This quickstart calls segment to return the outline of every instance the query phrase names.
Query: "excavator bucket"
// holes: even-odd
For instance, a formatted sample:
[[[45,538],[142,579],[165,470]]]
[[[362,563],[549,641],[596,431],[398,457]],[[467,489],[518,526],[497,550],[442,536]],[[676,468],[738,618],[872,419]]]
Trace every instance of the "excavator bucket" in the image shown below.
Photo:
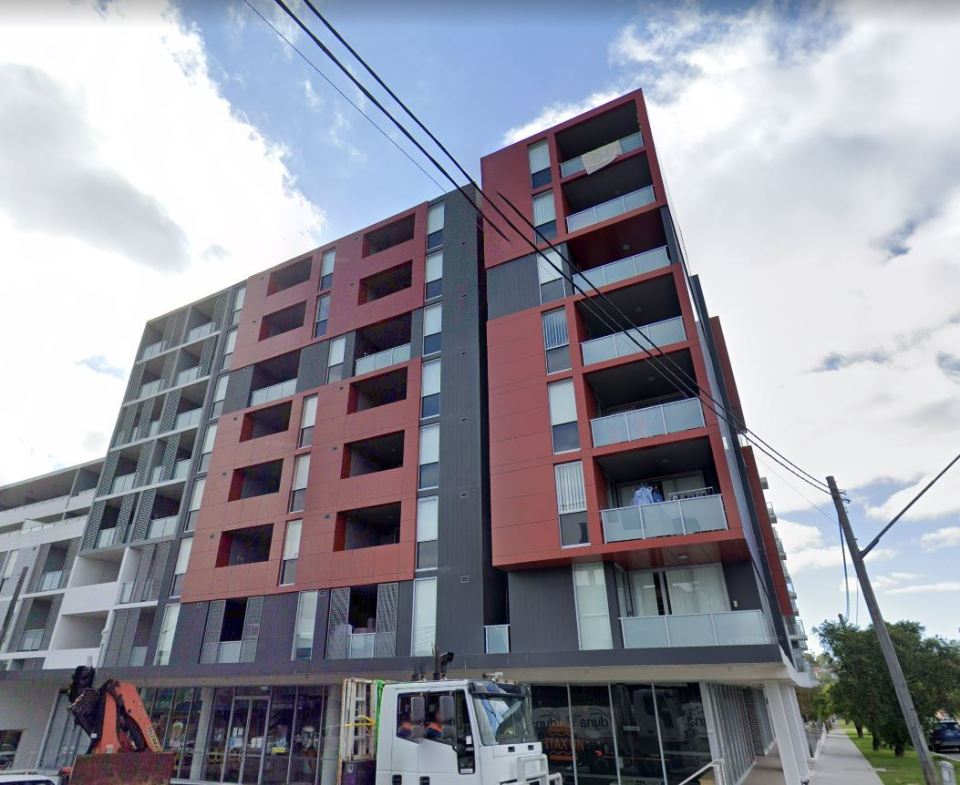
[[[122,752],[121,753],[81,755],[76,758],[69,780],[70,785],[169,785],[173,775],[175,760],[175,752]]]

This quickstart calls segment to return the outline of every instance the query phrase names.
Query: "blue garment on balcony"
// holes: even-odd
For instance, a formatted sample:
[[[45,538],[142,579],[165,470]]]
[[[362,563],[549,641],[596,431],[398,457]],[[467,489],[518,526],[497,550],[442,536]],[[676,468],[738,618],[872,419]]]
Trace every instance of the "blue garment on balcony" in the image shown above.
[[[642,506],[648,504],[663,502],[663,496],[657,488],[645,485],[641,485],[633,492],[632,502],[633,506]]]

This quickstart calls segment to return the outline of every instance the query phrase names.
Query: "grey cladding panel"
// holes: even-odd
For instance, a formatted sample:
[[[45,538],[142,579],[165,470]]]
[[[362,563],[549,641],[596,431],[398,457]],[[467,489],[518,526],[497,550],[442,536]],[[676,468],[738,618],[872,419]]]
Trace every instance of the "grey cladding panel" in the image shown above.
[[[229,379],[223,405],[223,414],[243,409],[247,407],[250,395],[252,384],[253,366],[247,366],[229,373]]]
[[[497,265],[487,270],[487,297],[488,319],[494,319],[540,305],[540,288],[536,262],[533,254],[503,264]]]
[[[214,663],[218,660],[219,642],[225,610],[225,600],[217,600],[211,602],[208,606],[200,655],[200,663]]]
[[[579,647],[572,574],[570,567],[559,567],[511,572],[508,577],[509,587],[511,651],[520,653],[548,651],[552,652],[577,651]]]
[[[256,661],[256,655],[260,633],[264,602],[264,596],[255,596],[247,598],[242,634],[242,638],[240,654],[240,662],[252,662]]]
[[[392,657],[396,655],[396,633],[398,602],[398,583],[385,583],[378,586],[376,620],[375,657]]]
[[[256,652],[256,663],[274,663],[287,662],[291,660],[292,640],[299,596],[297,592],[270,595],[263,598],[263,610],[261,622],[259,641]]]
[[[182,604],[179,613],[177,626],[171,651],[170,666],[189,666],[194,665],[200,661],[200,651],[203,638],[207,615],[208,603],[204,602]]]
[[[297,382],[297,392],[313,389],[322,385],[325,377],[329,347],[328,341],[306,345],[300,352]]]

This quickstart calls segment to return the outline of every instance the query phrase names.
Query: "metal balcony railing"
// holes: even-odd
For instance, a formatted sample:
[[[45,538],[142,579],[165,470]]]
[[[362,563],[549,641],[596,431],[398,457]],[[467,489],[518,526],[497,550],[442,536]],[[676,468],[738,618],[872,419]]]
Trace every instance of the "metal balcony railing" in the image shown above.
[[[688,430],[705,426],[701,403],[697,397],[685,400],[623,412],[591,420],[591,429],[594,447],[599,447],[643,438]]]
[[[25,630],[21,639],[21,643],[19,649],[21,651],[35,651],[41,648],[45,630],[43,628]]]
[[[40,576],[37,591],[52,591],[60,588],[63,576],[63,570],[57,570],[44,573]]]
[[[721,495],[704,495],[697,497],[676,499],[638,506],[631,506],[602,510],[601,515],[605,542],[616,542],[670,536],[679,536],[728,529]]]
[[[357,358],[355,366],[355,375],[360,375],[408,361],[410,357],[410,345],[409,343]]]
[[[679,316],[646,325],[636,329],[621,332],[582,342],[581,349],[584,366],[638,353],[651,349],[653,345],[659,347],[686,340],[682,317]]]
[[[631,192],[570,215],[566,217],[567,230],[571,233],[642,207],[655,201],[654,187],[650,185]]]
[[[509,623],[501,625],[489,625],[485,626],[485,652],[491,654],[510,653]]]
[[[618,140],[619,144],[619,155],[641,148],[643,145],[642,135],[640,131],[634,133]],[[581,155],[565,161],[560,164],[561,173],[563,178],[584,170],[584,164]]]
[[[297,379],[293,378],[273,385],[255,390],[251,391],[250,404],[252,406],[269,402],[293,395],[296,391]]]
[[[646,617],[621,617],[621,623],[625,648],[651,648],[705,646],[762,645],[774,642],[774,638],[763,612],[759,610],[736,611],[683,615],[673,615]]]
[[[574,282],[578,288],[588,292],[592,286],[598,288],[625,280],[659,269],[669,267],[671,263],[667,248],[665,246],[627,257],[587,270],[582,273],[573,275]]]

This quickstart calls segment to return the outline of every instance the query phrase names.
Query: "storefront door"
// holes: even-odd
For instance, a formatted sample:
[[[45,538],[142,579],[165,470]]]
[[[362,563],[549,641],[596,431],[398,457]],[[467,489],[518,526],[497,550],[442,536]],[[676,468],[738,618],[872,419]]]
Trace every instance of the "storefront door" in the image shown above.
[[[266,733],[266,723],[268,711],[268,698],[259,698],[238,697],[233,700],[231,717],[228,727],[222,779],[224,783],[237,783],[241,785],[255,785],[259,780]]]

